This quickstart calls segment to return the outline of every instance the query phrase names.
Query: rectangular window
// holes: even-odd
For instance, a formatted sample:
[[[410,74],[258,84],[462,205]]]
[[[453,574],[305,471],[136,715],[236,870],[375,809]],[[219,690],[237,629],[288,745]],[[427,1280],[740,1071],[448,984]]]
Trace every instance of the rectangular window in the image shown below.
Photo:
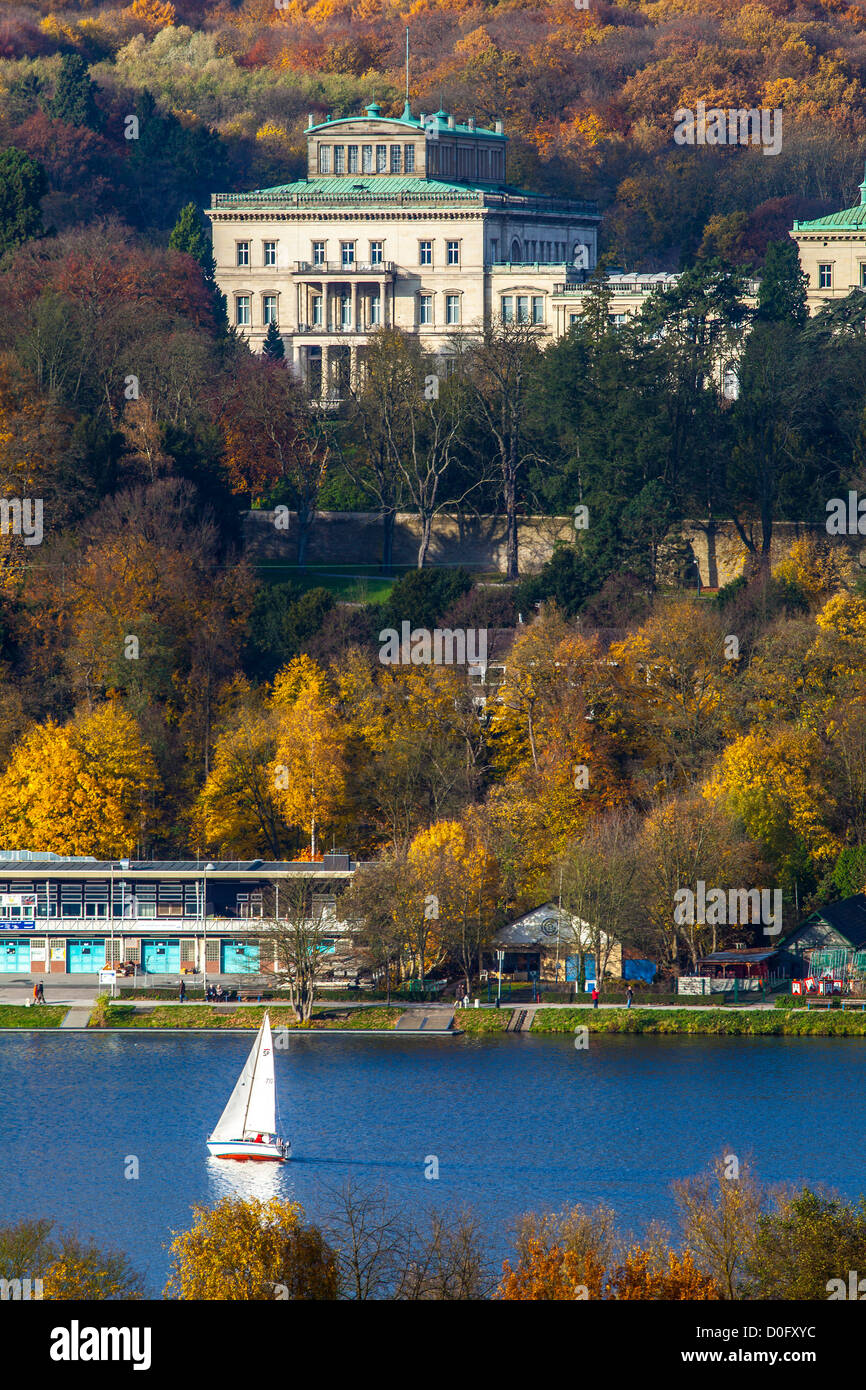
[[[381,301],[379,293],[374,293],[370,299],[370,325],[373,327],[381,325]]]
[[[832,283],[833,268],[832,264],[818,264],[818,288],[832,288]]]
[[[433,262],[432,248],[433,244],[432,241],[424,240],[419,243],[419,264],[422,266],[432,266]]]
[[[426,326],[432,325],[433,321],[433,298],[431,294],[421,294],[419,297],[419,325]]]
[[[313,264],[318,267],[323,266],[326,262],[326,243],[323,241],[317,241],[313,243]]]
[[[376,173],[385,173],[387,170],[387,146],[383,144],[376,146]]]
[[[450,266],[459,266],[459,241],[449,241],[446,243],[447,253],[447,264]]]
[[[330,147],[326,145],[320,145],[318,152],[318,172],[321,174],[329,174],[331,169],[330,154]]]
[[[374,266],[381,266],[383,262],[383,243],[380,241],[370,242],[370,263]]]
[[[267,267],[275,267],[277,264],[277,245],[276,241],[264,241],[264,265]]]
[[[348,173],[353,174],[358,172],[359,165],[358,162],[358,145],[354,144],[350,144],[347,148],[348,156]]]
[[[460,323],[460,296],[457,294],[450,294],[445,296],[445,303],[446,315],[445,313],[446,324],[453,325]]]
[[[390,145],[390,174],[400,174],[402,170],[402,151],[400,145]]]
[[[322,326],[322,312],[323,299],[321,295],[314,295],[312,301],[312,320],[314,326]]]
[[[544,320],[544,301],[543,296],[532,296],[532,320],[533,324],[543,324]]]
[[[501,316],[503,323],[509,323],[513,322],[513,296],[501,296]]]
[[[362,172],[369,173],[373,170],[373,146],[366,144],[362,146]]]
[[[266,326],[272,323],[276,324],[278,322],[277,313],[277,295],[265,295],[263,298],[263,322]]]
[[[406,144],[404,147],[404,173],[411,174],[415,172],[415,148],[413,144]]]
[[[529,296],[516,296],[517,312],[517,323],[527,323],[529,320]]]
[[[341,175],[345,173],[345,147],[342,145],[334,145],[334,175]]]
[[[579,322],[580,317],[578,313],[569,313],[569,327],[575,327]]]
[[[355,265],[355,242],[341,242],[341,264],[343,268],[349,268]]]
[[[251,322],[250,300],[250,296],[246,295],[239,295],[236,300],[236,324],[240,326],[249,326]]]
[[[861,288],[866,288],[866,263],[860,263],[860,284]]]
[[[499,244],[497,238],[492,238],[490,243],[491,251],[491,259],[492,263],[497,263],[499,256]]]
[[[237,258],[236,262],[238,266],[249,266],[250,262],[249,253],[249,241],[241,241],[237,243]]]

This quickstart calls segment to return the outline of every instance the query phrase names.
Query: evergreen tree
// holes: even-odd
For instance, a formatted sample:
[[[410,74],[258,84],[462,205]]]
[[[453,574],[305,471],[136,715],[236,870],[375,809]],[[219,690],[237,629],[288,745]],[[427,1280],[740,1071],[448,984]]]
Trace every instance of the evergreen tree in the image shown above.
[[[95,102],[96,85],[91,81],[86,63],[79,54],[65,54],[61,59],[60,69],[53,96],[43,104],[44,114],[74,126],[86,126],[95,131],[100,129],[103,123],[102,115]]]
[[[282,360],[285,355],[285,347],[276,322],[272,320],[269,324],[263,348],[264,355],[274,361]]]
[[[191,255],[201,267],[203,276],[213,298],[215,316],[218,327],[225,333],[228,329],[225,295],[220,292],[216,279],[216,263],[209,234],[196,204],[190,201],[182,207],[169,237],[168,248]]]
[[[12,146],[0,151],[0,255],[35,237],[42,235],[43,228],[40,201],[47,191],[48,181],[43,167],[24,152]]]
[[[763,322],[791,322],[802,328],[808,317],[806,294],[808,279],[800,266],[798,248],[792,240],[782,242],[770,242],[767,248],[758,297],[757,320]]]

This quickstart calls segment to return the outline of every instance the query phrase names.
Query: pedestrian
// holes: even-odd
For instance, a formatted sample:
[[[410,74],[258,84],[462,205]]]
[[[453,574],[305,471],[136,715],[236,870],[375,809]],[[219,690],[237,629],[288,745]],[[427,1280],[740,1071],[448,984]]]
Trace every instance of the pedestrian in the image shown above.
[[[594,1010],[599,1008],[599,992],[597,986],[594,984],[591,995]]]
[[[626,1005],[627,1009],[631,1008],[633,1004],[634,995],[633,994],[633,988],[629,986],[626,993]]]
[[[34,983],[32,994],[33,1004],[38,1003],[39,997],[38,984]]]
[[[44,992],[44,987],[41,981],[37,985],[37,1002],[45,1005]]]
[[[182,1005],[185,1000],[186,994],[186,990],[185,981],[181,979],[179,990],[179,1000]]]

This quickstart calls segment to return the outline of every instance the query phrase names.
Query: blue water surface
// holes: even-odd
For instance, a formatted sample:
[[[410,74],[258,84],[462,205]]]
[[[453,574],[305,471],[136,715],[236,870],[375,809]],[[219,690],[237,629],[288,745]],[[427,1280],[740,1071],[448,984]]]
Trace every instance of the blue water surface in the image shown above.
[[[723,1148],[754,1157],[765,1181],[819,1184],[851,1198],[866,1190],[862,1153],[866,1103],[866,1043],[860,1039],[803,1038],[592,1037],[589,1050],[577,1051],[570,1036],[466,1038],[293,1037],[275,1061],[283,1131],[293,1140],[294,1160],[282,1166],[210,1160],[203,1143],[227,1099],[250,1045],[249,1035],[32,1032],[0,1035],[0,1222],[43,1215],[125,1251],[157,1294],[167,1275],[170,1232],[188,1225],[192,1203],[211,1203],[226,1194],[292,1197],[315,1219],[333,1204],[328,1191],[351,1177],[361,1184],[382,1187],[421,1217],[435,1206],[448,1214],[467,1204],[479,1214],[497,1256],[507,1252],[510,1224],[520,1212],[602,1202],[615,1208],[623,1228],[639,1233],[650,1220],[674,1221],[670,1182],[704,1168]],[[430,1155],[438,1159],[438,1181],[425,1178]],[[138,1159],[139,1179],[125,1178],[130,1155]]]

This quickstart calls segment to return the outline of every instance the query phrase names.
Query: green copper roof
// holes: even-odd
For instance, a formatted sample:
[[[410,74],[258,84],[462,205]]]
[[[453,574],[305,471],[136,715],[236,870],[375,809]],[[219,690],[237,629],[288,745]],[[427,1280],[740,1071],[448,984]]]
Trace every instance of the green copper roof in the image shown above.
[[[826,215],[820,218],[808,221],[795,221],[794,230],[848,230],[866,227],[866,173],[864,173],[864,180],[859,187],[861,201],[857,206]]]
[[[468,182],[463,183],[399,175],[361,176],[323,176],[235,194],[217,193],[213,195],[213,209],[249,206],[312,205],[357,205],[370,207],[394,202],[405,204],[477,203],[486,195],[494,199],[508,198],[526,200],[537,205],[541,210],[554,209],[597,218],[597,204],[578,200],[557,198],[498,183]]]
[[[793,230],[842,230],[866,227],[866,205],[861,204],[857,206],[834,213],[809,221],[795,221]]]
[[[329,118],[323,122],[307,128],[306,134],[325,131],[343,124],[360,120],[370,120],[402,125],[414,131],[425,130],[429,136],[435,139],[440,131],[445,134],[466,136],[503,141],[508,140],[505,134],[476,126],[471,128],[468,124],[454,122],[454,126],[448,125],[449,113],[443,110],[425,115],[423,122],[419,117],[412,117],[408,103],[404,107],[403,113],[399,116],[382,116],[380,107],[375,103],[371,103],[363,113],[346,117]]]

